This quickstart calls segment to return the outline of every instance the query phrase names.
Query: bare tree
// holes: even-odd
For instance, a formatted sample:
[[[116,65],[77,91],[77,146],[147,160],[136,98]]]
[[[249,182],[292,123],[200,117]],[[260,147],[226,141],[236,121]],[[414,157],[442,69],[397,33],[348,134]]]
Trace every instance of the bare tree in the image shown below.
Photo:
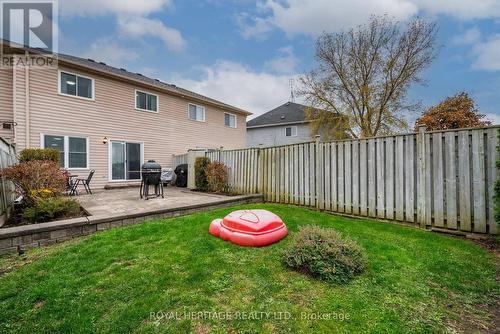
[[[407,112],[414,110],[418,106],[407,102],[407,91],[412,84],[422,82],[420,75],[423,69],[429,66],[436,55],[435,41],[437,29],[435,24],[416,19],[404,25],[399,22],[390,20],[385,16],[373,16],[368,23],[348,31],[336,33],[326,33],[319,37],[316,44],[316,58],[319,66],[307,75],[301,78],[302,87],[299,91],[312,106],[307,112],[307,117],[312,121],[312,130],[315,135],[319,133],[333,136],[368,137],[392,133],[408,127],[404,117]]]

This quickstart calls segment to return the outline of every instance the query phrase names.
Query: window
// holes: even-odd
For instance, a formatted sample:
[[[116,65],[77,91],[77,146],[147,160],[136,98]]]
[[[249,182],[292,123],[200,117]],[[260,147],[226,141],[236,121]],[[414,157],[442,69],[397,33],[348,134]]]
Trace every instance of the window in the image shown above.
[[[89,99],[93,99],[93,79],[65,72],[60,72],[60,93],[65,95],[69,95]]]
[[[203,122],[205,121],[205,109],[204,107],[192,104],[189,104],[189,105],[188,109],[189,119],[198,121]]]
[[[285,133],[286,137],[296,137],[297,135],[297,126],[294,126],[290,127],[286,127],[285,129]]]
[[[58,150],[61,156],[61,167],[73,169],[84,169],[88,168],[88,138],[65,136],[44,135],[42,138],[44,148],[50,148]]]
[[[136,109],[148,111],[157,112],[158,110],[158,96],[153,94],[146,93],[141,91],[136,91]]]
[[[225,126],[233,128],[236,128],[236,117],[234,114],[224,113],[225,125]]]

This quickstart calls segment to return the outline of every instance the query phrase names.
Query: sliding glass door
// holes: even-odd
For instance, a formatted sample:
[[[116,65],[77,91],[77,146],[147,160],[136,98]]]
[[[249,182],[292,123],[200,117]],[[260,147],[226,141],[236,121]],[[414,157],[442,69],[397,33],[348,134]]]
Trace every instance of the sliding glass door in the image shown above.
[[[111,165],[111,180],[136,180],[140,179],[140,171],[142,160],[142,145],[139,143],[116,141],[111,141],[111,157],[110,161]]]

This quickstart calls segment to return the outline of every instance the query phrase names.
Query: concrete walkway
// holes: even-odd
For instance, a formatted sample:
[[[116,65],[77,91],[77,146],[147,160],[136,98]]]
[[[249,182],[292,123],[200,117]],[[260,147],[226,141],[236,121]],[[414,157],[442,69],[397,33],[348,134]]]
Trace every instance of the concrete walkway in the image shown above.
[[[125,215],[150,212],[167,209],[172,209],[189,206],[204,204],[209,204],[231,200],[237,200],[246,196],[229,196],[210,194],[190,191],[185,188],[180,188],[167,186],[164,192],[165,198],[152,198],[148,200],[140,199],[139,188],[134,188],[107,190],[96,190],[93,195],[81,195],[75,197],[85,209],[93,216],[110,215]]]

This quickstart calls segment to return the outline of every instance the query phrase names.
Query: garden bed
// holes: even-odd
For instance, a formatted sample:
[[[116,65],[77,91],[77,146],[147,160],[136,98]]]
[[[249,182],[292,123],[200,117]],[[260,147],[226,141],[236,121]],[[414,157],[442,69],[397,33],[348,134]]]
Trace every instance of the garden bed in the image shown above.
[[[0,257],[0,271],[7,271],[0,278],[0,333],[32,332],[43,333],[63,332],[210,333],[254,333],[423,332],[470,331],[495,332],[494,310],[499,309],[498,259],[486,250],[467,240],[375,221],[340,217],[291,206],[263,204],[254,204],[152,222],[109,231],[57,245],[29,251],[24,257],[12,256]],[[280,252],[290,239],[265,248],[246,248],[237,246],[207,234],[210,221],[240,208],[260,208],[273,211],[285,221],[291,233],[295,233],[301,225],[312,224],[333,228],[357,242],[366,252],[368,264],[366,271],[347,284],[335,285],[318,281],[298,272],[291,271],[283,265]]]

